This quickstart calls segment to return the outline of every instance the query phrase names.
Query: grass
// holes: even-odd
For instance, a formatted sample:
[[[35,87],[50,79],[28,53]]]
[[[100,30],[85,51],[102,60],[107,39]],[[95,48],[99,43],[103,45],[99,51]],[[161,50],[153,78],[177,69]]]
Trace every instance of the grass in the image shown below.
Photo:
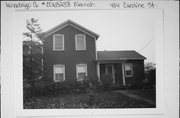
[[[89,100],[89,94],[62,94],[51,96],[46,96],[34,97],[30,99],[24,101],[24,109],[68,109],[79,108],[77,109],[84,108],[154,108],[155,106],[143,101],[141,101],[131,98],[119,93],[115,93],[114,91],[106,91],[102,92],[98,92],[94,93],[94,97],[93,102]],[[92,104],[90,103],[92,102]]]
[[[141,97],[146,99],[150,100],[155,103],[156,101],[156,90],[154,89],[146,89],[142,90],[124,90],[127,92]]]

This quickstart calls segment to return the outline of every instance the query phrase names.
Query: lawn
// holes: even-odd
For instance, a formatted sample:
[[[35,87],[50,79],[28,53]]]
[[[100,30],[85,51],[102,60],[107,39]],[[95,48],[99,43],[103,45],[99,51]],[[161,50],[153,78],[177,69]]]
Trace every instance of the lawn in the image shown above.
[[[138,96],[149,100],[155,103],[156,101],[156,90],[154,89],[145,89],[143,90],[124,90],[124,91]]]
[[[88,94],[61,94],[52,96],[48,96],[34,97],[25,101],[24,102],[24,109],[59,109],[78,108],[152,108],[156,107],[144,101],[137,100],[126,96],[120,93],[114,92],[113,90],[109,90],[109,91],[98,92],[94,93],[94,100],[92,103],[90,102]]]

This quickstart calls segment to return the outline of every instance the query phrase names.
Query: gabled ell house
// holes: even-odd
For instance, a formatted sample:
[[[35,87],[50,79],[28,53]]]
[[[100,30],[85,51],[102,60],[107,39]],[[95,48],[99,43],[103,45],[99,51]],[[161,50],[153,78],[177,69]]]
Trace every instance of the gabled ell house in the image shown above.
[[[72,80],[81,81],[84,79],[85,75],[86,76],[92,79],[94,79],[100,82],[102,79],[102,74],[107,73],[111,74],[113,79],[113,84],[126,86],[130,84],[141,84],[145,76],[144,71],[144,63],[145,57],[133,50],[127,51],[96,51],[96,42],[98,39],[99,35],[80,25],[71,20],[68,20],[45,32],[44,33],[44,42],[43,53],[45,61],[44,62],[44,66],[47,70],[46,75],[48,76],[46,81],[51,82],[74,81]]]

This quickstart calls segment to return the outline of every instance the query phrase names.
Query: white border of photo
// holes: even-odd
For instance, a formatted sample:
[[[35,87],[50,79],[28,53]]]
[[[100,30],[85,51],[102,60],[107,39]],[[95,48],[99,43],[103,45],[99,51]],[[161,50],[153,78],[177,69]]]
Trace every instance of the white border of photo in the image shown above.
[[[179,29],[178,26],[179,18],[176,11],[178,6],[177,3],[169,2],[157,2],[161,7],[161,9],[155,10],[157,16],[156,29],[156,44],[156,80],[156,108],[148,108],[140,109],[142,108],[134,109],[23,109],[22,69],[22,41],[16,39],[16,36],[13,32],[15,29],[13,22],[13,18],[16,17],[16,12],[12,9],[7,9],[3,6],[4,2],[1,2],[1,10],[2,15],[1,20],[2,28],[1,26],[2,37],[1,35],[2,47],[1,45],[2,51],[2,68],[1,73],[2,77],[1,82],[2,97],[1,101],[2,111],[2,117],[7,116],[11,117],[20,116],[66,116],[79,116],[83,115],[86,116],[103,115],[108,117],[114,115],[118,115],[118,117],[126,117],[130,118],[135,117],[140,118],[149,117],[163,117],[167,118],[171,117],[174,118],[178,117],[177,111],[179,111],[177,103],[179,97],[179,93],[175,93],[179,91],[179,69],[179,65],[175,63],[180,61],[179,60],[178,41],[179,38],[177,29]],[[105,10],[107,5],[102,5]],[[103,1],[99,1],[103,3]]]

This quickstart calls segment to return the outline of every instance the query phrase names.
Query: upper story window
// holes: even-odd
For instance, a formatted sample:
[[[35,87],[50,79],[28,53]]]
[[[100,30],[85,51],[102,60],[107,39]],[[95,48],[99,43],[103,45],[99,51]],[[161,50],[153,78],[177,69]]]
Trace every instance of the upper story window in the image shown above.
[[[54,65],[54,70],[53,68],[54,72],[54,82],[60,82],[65,80],[65,66],[63,65]]]
[[[64,35],[62,34],[54,34],[53,37],[53,50],[56,51],[63,51],[64,49]]]
[[[75,37],[75,46],[76,50],[86,50],[86,38],[84,34],[76,34]]]
[[[133,75],[133,67],[131,63],[127,63],[126,65],[125,63],[125,76],[128,77],[132,77]]]
[[[87,76],[87,64],[77,64],[76,66],[76,70],[77,80],[80,81],[84,80],[85,76]]]

